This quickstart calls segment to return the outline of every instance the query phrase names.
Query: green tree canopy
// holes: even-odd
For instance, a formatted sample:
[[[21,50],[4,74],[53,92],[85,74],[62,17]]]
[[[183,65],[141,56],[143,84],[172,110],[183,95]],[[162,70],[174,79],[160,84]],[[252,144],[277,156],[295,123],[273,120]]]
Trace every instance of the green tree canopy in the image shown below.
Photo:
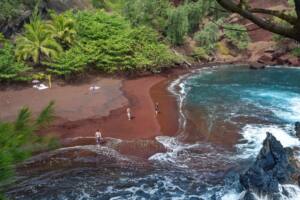
[[[12,44],[4,38],[2,34],[0,32],[0,81],[18,81],[27,80],[26,73],[31,69],[25,65],[25,64],[21,62],[17,62],[17,61],[14,54],[14,48]]]
[[[17,37],[16,44],[16,55],[19,60],[31,60],[37,64],[41,64],[43,56],[50,57],[57,57],[62,50],[61,46],[56,41],[52,36],[51,33],[39,16],[34,16],[30,23],[25,25],[25,31],[23,35]]]

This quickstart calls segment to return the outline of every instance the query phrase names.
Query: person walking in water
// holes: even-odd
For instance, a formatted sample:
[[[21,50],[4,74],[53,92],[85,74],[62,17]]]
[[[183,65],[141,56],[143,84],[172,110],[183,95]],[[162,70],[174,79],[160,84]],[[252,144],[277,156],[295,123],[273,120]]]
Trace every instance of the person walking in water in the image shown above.
[[[159,103],[157,101],[155,104],[155,113],[157,116],[160,112],[159,107]]]
[[[98,129],[95,134],[96,142],[96,143],[99,147],[102,139],[102,135],[99,129]]]
[[[131,113],[131,109],[129,108],[127,108],[126,112],[127,110],[127,114],[128,120],[131,120],[132,118]]]

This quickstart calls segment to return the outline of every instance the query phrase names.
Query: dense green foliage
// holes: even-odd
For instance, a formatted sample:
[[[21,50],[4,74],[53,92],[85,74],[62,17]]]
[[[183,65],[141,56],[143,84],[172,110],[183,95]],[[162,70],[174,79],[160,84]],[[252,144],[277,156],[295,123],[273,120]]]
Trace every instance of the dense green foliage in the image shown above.
[[[199,24],[207,12],[206,6],[203,5],[203,2],[199,1],[198,2],[194,2],[188,3],[185,4],[184,7],[186,11],[188,20],[188,33],[191,34],[195,33],[199,28]]]
[[[2,63],[2,71],[6,70],[6,79],[18,80],[25,77],[18,76],[29,69],[21,62],[25,61],[28,65],[39,66],[43,65],[46,73],[51,73],[63,77],[67,77],[93,70],[108,73],[150,71],[155,72],[171,64],[177,59],[168,46],[166,42],[170,43],[174,46],[184,44],[186,37],[193,37],[197,42],[199,46],[194,49],[193,56],[197,59],[205,57],[214,52],[221,35],[239,49],[246,49],[249,37],[243,31],[237,32],[226,30],[222,33],[218,24],[224,24],[219,20],[218,6],[214,0],[188,0],[176,7],[168,0],[92,0],[94,7],[99,9],[88,11],[67,12],[59,14],[49,11],[49,17],[47,21],[41,19],[37,12],[38,5],[29,24],[25,25],[23,34],[17,36],[15,54],[18,62],[13,58],[12,51],[15,45],[6,45],[1,55],[11,55],[10,59],[6,59],[7,63]],[[25,5],[24,0],[13,1],[5,0],[8,8],[20,8],[14,3],[18,2],[21,6]],[[232,29],[245,29],[238,25],[226,25]],[[35,0],[29,0],[27,6],[34,7]],[[8,65],[14,66],[9,68],[3,66]],[[207,19],[214,22],[207,23]]]
[[[204,26],[203,29],[195,34],[195,39],[198,43],[199,46],[204,49],[207,53],[208,54],[212,53],[212,51],[216,48],[216,44],[220,37],[219,28],[217,24],[212,22],[210,22]]]
[[[224,27],[224,35],[232,44],[238,48],[238,49],[243,50],[247,48],[250,41],[250,39],[247,30],[244,26],[237,24],[226,24]]]
[[[26,159],[31,155],[32,151],[37,150],[46,149],[50,146],[47,145],[53,144],[54,140],[42,138],[34,134],[36,130],[39,130],[49,124],[53,118],[53,108],[54,104],[52,101],[40,114],[35,120],[31,120],[31,113],[28,108],[22,108],[15,122],[0,122],[0,182],[5,181],[14,175],[14,165]]]
[[[25,64],[21,62],[17,62],[17,61],[14,54],[14,49],[13,45],[6,40],[4,38],[2,34],[0,34],[0,81],[16,81],[27,80],[26,73],[26,72],[30,70],[30,68],[25,65]]]
[[[173,45],[180,45],[183,43],[184,39],[187,34],[192,34],[199,29],[199,25],[204,17],[211,14],[214,14],[210,8],[216,6],[215,1],[211,0],[187,1],[183,4],[177,7],[175,7],[171,4],[169,0],[130,0],[125,2],[124,15],[133,25],[143,25],[150,26],[168,37],[168,38]]]
[[[75,21],[70,17],[68,16],[72,13],[66,12],[68,13],[58,15],[55,13],[51,13],[51,20],[46,24],[46,28],[50,31],[51,36],[60,44],[65,48],[65,49],[69,47],[74,43],[76,35],[75,26]]]
[[[156,70],[155,67],[167,65],[172,62],[173,56],[167,47],[167,46],[158,42],[158,36],[151,28],[141,27],[132,28],[128,22],[120,16],[107,14],[103,11],[98,11],[94,12],[88,11],[83,11],[77,13],[74,17],[76,24],[76,30],[78,35],[77,44],[73,46],[67,51],[63,53],[49,65],[50,65],[49,71],[59,75],[70,75],[74,73],[83,71],[86,67],[93,66],[97,70],[109,73],[120,72],[127,72],[143,70]]]
[[[61,46],[57,42],[51,34],[45,23],[41,20],[39,16],[34,16],[29,24],[25,24],[25,31],[23,35],[18,37],[16,41],[17,46],[16,47],[16,55],[19,60],[30,60],[37,64],[40,64],[44,55],[46,58],[57,57],[62,50]]]
[[[241,25],[237,24],[224,24],[224,20],[222,18],[215,22],[213,22],[213,21],[206,24],[201,31],[197,32],[195,35],[195,39],[200,47],[202,48],[209,54],[213,53],[217,46],[217,43],[220,39],[223,34],[227,42],[229,42],[237,48],[241,50],[247,49],[250,39],[247,31],[245,27]]]
[[[1,0],[0,3],[0,23],[3,23],[7,21],[8,20],[14,19],[16,17],[21,13],[24,8],[26,8],[33,9],[36,4],[37,0]]]
[[[185,8],[183,7],[178,7],[180,8],[175,8],[169,11],[168,17],[167,34],[168,38],[171,42],[171,43],[175,45],[179,45],[183,44],[185,36],[187,35],[189,27],[189,23]]]
[[[149,26],[159,31],[160,32],[164,32],[166,28],[168,17],[167,13],[168,11],[171,7],[169,0],[127,0],[126,2],[125,0],[125,5],[123,11],[124,16],[135,26],[140,25],[144,25]]]

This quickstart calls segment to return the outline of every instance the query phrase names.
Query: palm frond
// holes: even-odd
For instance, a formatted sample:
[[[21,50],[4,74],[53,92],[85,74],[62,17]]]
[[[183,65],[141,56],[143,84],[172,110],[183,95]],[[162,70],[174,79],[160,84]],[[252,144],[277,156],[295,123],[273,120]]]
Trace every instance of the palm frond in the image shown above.
[[[38,128],[38,129],[43,127],[49,124],[54,118],[54,103],[55,105],[54,101],[51,101],[46,108],[44,108],[42,112],[39,115],[35,121],[35,127]]]

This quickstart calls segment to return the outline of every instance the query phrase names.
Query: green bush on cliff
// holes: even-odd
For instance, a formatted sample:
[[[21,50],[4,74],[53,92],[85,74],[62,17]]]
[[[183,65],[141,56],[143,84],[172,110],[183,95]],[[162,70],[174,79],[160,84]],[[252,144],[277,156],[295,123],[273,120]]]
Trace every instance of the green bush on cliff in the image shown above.
[[[224,35],[232,44],[238,48],[238,49],[243,50],[247,48],[250,41],[250,38],[248,34],[247,30],[243,25],[235,24],[226,24],[224,27]]]
[[[209,22],[209,23],[205,25],[203,29],[195,34],[194,38],[197,42],[199,47],[203,48],[207,53],[208,54],[212,53],[215,50],[217,42],[218,42],[220,34],[219,33],[219,28],[217,24],[212,22]]]
[[[157,34],[152,29],[144,27],[137,27],[133,28],[128,21],[121,17],[116,15],[106,13],[103,11],[82,11],[75,14],[74,18],[76,22],[76,30],[78,35],[76,44],[49,64],[49,71],[56,74],[65,76],[81,72],[88,68],[92,67],[96,69],[107,73],[126,72],[149,70],[149,69],[154,71],[158,67],[170,64],[174,58],[174,57],[166,45],[159,43]]]
[[[160,32],[165,32],[166,27],[168,18],[167,12],[171,5],[169,0],[126,0],[125,3],[123,11],[125,18],[129,20],[134,26],[143,25],[148,26],[157,30]]]
[[[26,72],[27,72],[31,69],[25,65],[25,64],[21,62],[17,62],[14,52],[14,46],[4,39],[3,35],[1,33],[0,35],[0,46],[0,81],[24,81],[29,79],[30,78],[26,76]]]
[[[173,45],[182,45],[184,42],[185,36],[187,35],[189,27],[188,15],[187,14],[185,7],[182,6],[180,7],[169,10],[168,15],[167,34],[167,36],[170,41]]]

